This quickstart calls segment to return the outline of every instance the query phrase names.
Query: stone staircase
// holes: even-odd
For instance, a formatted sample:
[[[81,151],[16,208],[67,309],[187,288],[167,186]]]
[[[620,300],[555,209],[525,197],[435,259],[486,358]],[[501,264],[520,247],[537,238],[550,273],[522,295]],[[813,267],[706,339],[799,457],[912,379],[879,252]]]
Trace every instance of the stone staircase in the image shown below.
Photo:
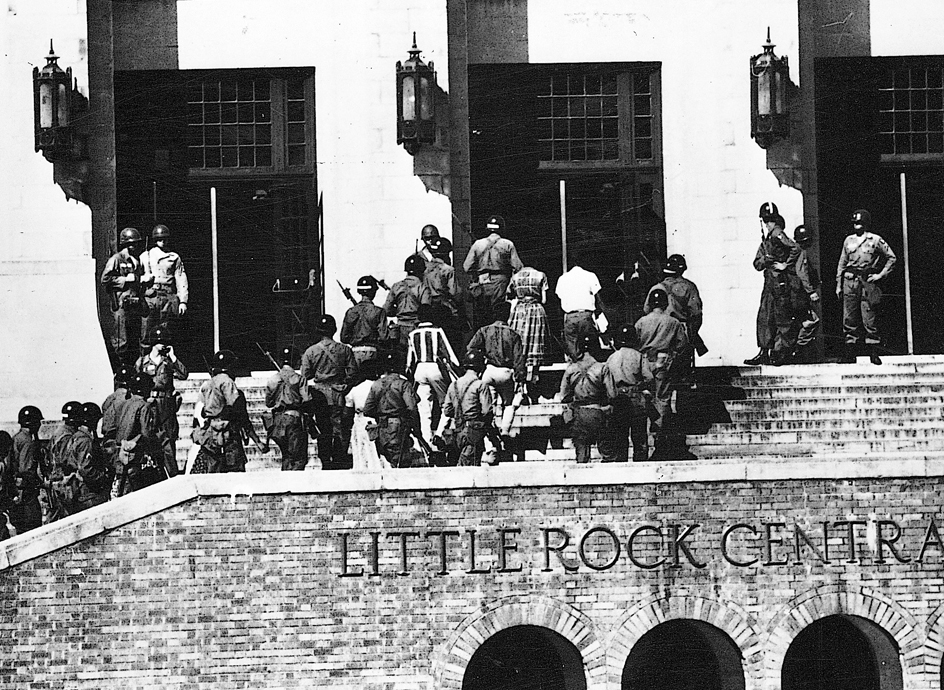
[[[752,458],[762,460],[908,455],[944,455],[944,356],[886,357],[883,364],[875,367],[862,358],[855,364],[830,364],[699,369],[696,390],[679,392],[675,403],[687,435],[688,450],[699,459],[715,460]],[[552,421],[562,411],[561,403],[543,402],[518,408],[514,432],[526,447],[525,460],[574,462],[572,442]],[[185,400],[180,411],[181,437],[178,443],[178,460],[182,468],[190,445],[191,419],[199,388],[207,376],[198,374],[177,385]],[[261,372],[251,377],[237,378],[237,384],[246,393],[251,419],[262,437],[261,416],[264,407],[264,383],[269,374]],[[251,444],[247,447],[248,471],[280,468],[279,450],[274,446],[265,456]],[[550,398],[558,386],[563,364],[544,368],[542,398]],[[308,469],[320,469],[315,442],[311,442]],[[591,459],[600,460],[595,448]]]

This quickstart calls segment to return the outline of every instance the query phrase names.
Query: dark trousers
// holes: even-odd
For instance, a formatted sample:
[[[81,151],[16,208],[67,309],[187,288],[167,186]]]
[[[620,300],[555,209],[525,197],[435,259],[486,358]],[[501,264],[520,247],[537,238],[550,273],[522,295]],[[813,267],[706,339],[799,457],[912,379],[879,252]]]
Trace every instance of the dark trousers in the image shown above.
[[[633,451],[633,461],[644,461],[648,459],[648,420],[644,403],[634,401],[628,397],[621,396],[612,402],[613,409],[608,421],[605,435],[599,444],[604,462],[627,462],[629,458],[629,447],[631,438]]]
[[[350,469],[354,464],[348,452],[353,424],[353,416],[345,414],[345,409],[342,396],[337,404],[331,404],[322,392],[316,388],[310,388],[312,412],[320,432],[317,443],[319,459],[323,469]],[[353,408],[349,408],[353,413]]]
[[[412,447],[410,440],[410,421],[396,417],[387,417],[378,420],[378,437],[376,442],[378,454],[385,458],[390,465],[395,468],[410,467],[410,451]]]
[[[111,335],[109,339],[116,366],[125,365],[132,369],[139,355],[139,349],[141,325],[140,306],[122,307],[112,312],[113,319]]]
[[[307,464],[308,442],[308,437],[302,417],[298,414],[292,414],[279,411],[273,413],[273,427],[269,435],[279,448],[282,456],[281,470],[286,471],[295,471],[304,470]]]
[[[843,298],[843,328],[846,344],[858,344],[864,342],[868,344],[878,344],[882,341],[878,333],[877,320],[878,308],[881,301],[882,291],[876,283],[871,283],[861,277],[846,273],[843,278],[842,290]]]
[[[789,271],[777,272],[768,269],[764,271],[765,280],[757,317],[757,344],[762,349],[789,354],[794,348],[799,328],[798,313],[805,299],[800,281],[796,274]]]
[[[192,473],[215,473],[244,472],[247,460],[240,433],[236,431],[226,431],[222,448],[212,449],[202,445],[194,462]]]
[[[144,315],[141,321],[140,344],[142,352],[147,352],[153,344],[153,333],[159,327],[173,335],[178,315],[179,300],[175,294],[160,288],[156,289],[151,288],[149,292],[155,290],[155,294],[147,295],[144,300]]]
[[[566,353],[574,362],[581,356],[577,353],[577,344],[582,336],[598,337],[599,332],[593,319],[593,311],[587,310],[583,310],[564,313],[564,346]]]
[[[507,300],[507,292],[511,276],[491,274],[488,283],[478,283],[469,291],[472,295],[473,317],[473,332],[484,326],[491,324],[496,320],[496,311],[499,305]]]
[[[157,414],[158,423],[165,436],[163,443],[165,465],[168,477],[174,477],[179,473],[179,469],[176,456],[176,444],[179,434],[179,423],[177,417],[177,397],[171,393],[154,399],[153,406]]]
[[[42,510],[38,496],[17,505],[12,506],[9,511],[9,515],[10,523],[15,527],[17,534],[21,534],[32,529],[42,526]]]
[[[590,463],[590,449],[603,438],[606,428],[608,412],[598,408],[574,405],[572,428],[573,441],[576,452],[576,459],[579,464]]]
[[[458,466],[481,466],[481,458],[484,451],[484,440],[487,434],[487,422],[480,420],[471,420],[457,423],[456,443],[459,451]]]

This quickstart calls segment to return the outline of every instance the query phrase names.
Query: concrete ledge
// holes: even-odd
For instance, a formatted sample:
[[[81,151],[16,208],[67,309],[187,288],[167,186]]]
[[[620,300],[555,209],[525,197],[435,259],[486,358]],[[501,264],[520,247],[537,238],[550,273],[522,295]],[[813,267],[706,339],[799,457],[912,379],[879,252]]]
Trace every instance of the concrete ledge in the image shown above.
[[[564,486],[574,487],[691,483],[885,479],[938,477],[944,475],[944,455],[925,455],[919,453],[866,457],[820,458],[809,460],[758,461],[747,458],[734,462],[728,460],[661,463],[596,464],[585,466],[527,463],[471,468],[421,468],[364,473],[348,471],[294,472],[258,472],[252,473],[180,476],[0,543],[0,570],[14,566],[183,503],[203,497],[297,494],[327,494],[356,492],[437,491]]]

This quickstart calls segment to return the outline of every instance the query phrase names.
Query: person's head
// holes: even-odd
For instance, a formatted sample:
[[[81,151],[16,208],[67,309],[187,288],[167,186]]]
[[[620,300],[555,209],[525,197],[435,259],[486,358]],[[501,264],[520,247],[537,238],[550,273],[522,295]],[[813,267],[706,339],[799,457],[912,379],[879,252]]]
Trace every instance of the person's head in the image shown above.
[[[70,425],[77,425],[81,419],[81,414],[82,404],[78,401],[73,400],[65,403],[62,408],[62,418],[64,422]]]
[[[428,248],[432,256],[442,259],[447,259],[452,250],[452,245],[451,241],[445,238],[435,238],[428,243]]]
[[[430,322],[433,320],[434,310],[433,306],[430,304],[422,303],[417,306],[417,317],[419,322]]]
[[[505,227],[505,222],[502,216],[498,215],[491,215],[486,220],[484,226],[476,231],[476,237],[479,238],[487,237],[492,233],[503,234]]]
[[[131,380],[129,384],[129,388],[132,394],[138,395],[142,397],[148,397],[153,389],[153,379],[149,374],[141,372],[135,375]]]
[[[598,337],[590,335],[583,335],[578,338],[576,345],[577,355],[582,356],[588,353],[593,354],[599,346],[599,341]]]
[[[852,223],[855,233],[861,235],[869,229],[871,225],[871,216],[869,211],[864,209],[860,209],[853,212],[852,219]]]
[[[628,325],[624,325],[614,334],[614,347],[619,348],[627,348],[638,349],[639,343],[638,333],[633,326]]]
[[[18,422],[20,426],[35,432],[39,429],[43,420],[43,415],[38,407],[31,405],[27,405],[20,409],[18,416]]]
[[[394,349],[385,349],[380,354],[378,358],[380,368],[384,374],[402,374],[405,370],[405,362],[404,357],[401,353]]]
[[[152,353],[157,354],[162,354],[166,352],[172,344],[169,331],[163,327],[158,327],[152,332],[150,340],[152,347]]]
[[[760,206],[759,213],[760,219],[765,223],[769,222],[770,218],[779,214],[778,208],[774,202],[765,202]]]
[[[656,288],[649,294],[648,301],[651,309],[663,309],[667,308],[669,303],[667,294],[665,290],[661,288]]]
[[[210,374],[215,375],[221,373],[228,373],[236,366],[238,359],[236,355],[230,350],[220,350],[214,354],[210,364]]]
[[[798,225],[794,231],[794,241],[803,248],[809,246],[812,240],[812,232],[804,225]]]
[[[163,249],[169,244],[171,234],[169,229],[166,225],[158,224],[153,229],[151,233],[151,239],[153,244]]]
[[[783,217],[779,214],[774,214],[765,219],[765,224],[769,230],[773,230],[775,228],[780,228],[781,230],[785,228],[785,221]]]
[[[115,373],[114,378],[114,382],[115,388],[126,388],[130,379],[134,372],[128,367],[122,364]]]
[[[338,323],[331,314],[323,314],[316,319],[315,320],[315,333],[323,338],[331,338],[338,330]]]
[[[356,287],[356,291],[360,294],[372,300],[378,291],[378,284],[376,279],[371,275],[365,275],[358,279]]]
[[[103,415],[100,407],[95,402],[86,402],[82,405],[81,412],[81,424],[91,430],[96,429]]]
[[[414,254],[406,258],[404,262],[404,269],[407,274],[412,276],[419,277],[423,275],[425,268],[425,262],[422,257]]]
[[[279,350],[277,358],[277,362],[281,365],[293,366],[296,360],[296,353],[294,348],[290,346],[286,346]]]
[[[496,321],[507,323],[509,319],[511,306],[509,302],[504,301],[494,306],[493,311]]]
[[[140,233],[136,228],[130,227],[126,227],[120,231],[118,239],[119,250],[123,250],[127,249],[128,253],[139,254],[143,247],[143,241]]]
[[[359,365],[359,373],[365,380],[376,381],[384,371],[386,365],[385,358],[389,351],[387,350],[380,350],[376,358],[366,360]]]
[[[684,256],[679,254],[674,254],[669,256],[663,269],[663,273],[667,275],[674,275],[681,276],[687,268],[687,263]]]
[[[463,365],[466,370],[475,372],[477,375],[481,375],[485,370],[487,363],[485,355],[481,350],[473,350],[468,352],[463,360]]]
[[[441,238],[437,226],[430,224],[426,224],[421,231],[421,240],[428,245],[434,239]]]

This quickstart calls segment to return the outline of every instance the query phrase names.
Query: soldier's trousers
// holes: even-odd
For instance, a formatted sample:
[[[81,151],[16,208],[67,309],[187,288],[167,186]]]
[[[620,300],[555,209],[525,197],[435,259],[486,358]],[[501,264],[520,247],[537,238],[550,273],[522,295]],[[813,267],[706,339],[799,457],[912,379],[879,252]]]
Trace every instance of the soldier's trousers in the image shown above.
[[[460,421],[457,426],[456,443],[459,450],[458,466],[481,466],[481,458],[484,451],[484,440],[488,431],[486,421],[482,420]]]
[[[11,507],[9,513],[10,523],[15,527],[17,534],[21,534],[25,532],[42,526],[42,510],[38,496]]]
[[[593,319],[593,310],[580,310],[565,313],[563,323],[564,349],[571,360],[576,361],[580,356],[577,352],[577,344],[582,336],[598,337],[599,332]]]
[[[206,446],[201,446],[194,464],[193,473],[215,473],[244,472],[247,460],[240,433],[236,431],[227,431],[224,435],[224,440],[222,448],[210,448]]]
[[[353,408],[345,408],[343,396],[337,404],[330,404],[324,394],[316,388],[310,388],[312,412],[320,432],[317,442],[319,459],[323,469],[349,469],[352,465],[352,459],[348,452],[353,424]],[[350,409],[351,415],[345,413],[345,409]]]
[[[780,273],[771,272],[768,268],[765,272],[765,280],[757,317],[757,343],[759,348],[789,354],[795,346],[798,327],[797,311],[802,288],[796,275],[788,271]]]
[[[141,320],[140,344],[143,352],[147,350],[154,344],[152,337],[154,330],[160,327],[173,333],[175,322],[178,316],[179,301],[176,295],[168,288],[157,286],[148,289],[147,293],[144,299],[144,316]]]
[[[856,344],[864,342],[868,344],[879,344],[881,340],[877,326],[877,314],[882,295],[882,291],[877,284],[868,282],[863,278],[851,273],[846,272],[843,276],[843,328],[846,344]]]
[[[499,305],[507,300],[507,292],[510,281],[510,276],[493,274],[489,276],[490,282],[486,283],[479,283],[472,293],[473,319],[473,331],[494,322],[496,318],[495,314]]]
[[[631,438],[633,451],[633,461],[644,461],[648,459],[648,420],[644,404],[625,396],[620,396],[612,404],[613,410],[608,420],[605,434],[599,445],[604,462],[627,462],[629,458],[629,443]]]
[[[581,464],[590,463],[590,451],[594,443],[599,443],[603,437],[606,429],[608,413],[600,408],[574,405],[573,410],[572,433],[577,463]]]
[[[110,344],[118,365],[125,365],[132,369],[139,355],[139,349],[141,326],[141,318],[139,314],[139,307],[121,307],[112,313],[113,319]]]
[[[376,443],[378,452],[393,468],[410,467],[410,451],[412,447],[410,433],[411,429],[409,420],[396,417],[386,417],[378,420],[378,426],[377,430],[378,436]]]
[[[163,443],[165,465],[168,477],[175,477],[179,472],[176,456],[176,444],[179,434],[179,423],[177,417],[177,398],[172,394],[163,393],[159,397],[154,397],[153,406],[157,414],[158,423],[165,436]]]
[[[308,437],[301,413],[292,410],[288,411],[273,412],[273,427],[269,435],[279,448],[282,458],[281,470],[286,471],[295,471],[304,470],[307,464],[308,444]]]

